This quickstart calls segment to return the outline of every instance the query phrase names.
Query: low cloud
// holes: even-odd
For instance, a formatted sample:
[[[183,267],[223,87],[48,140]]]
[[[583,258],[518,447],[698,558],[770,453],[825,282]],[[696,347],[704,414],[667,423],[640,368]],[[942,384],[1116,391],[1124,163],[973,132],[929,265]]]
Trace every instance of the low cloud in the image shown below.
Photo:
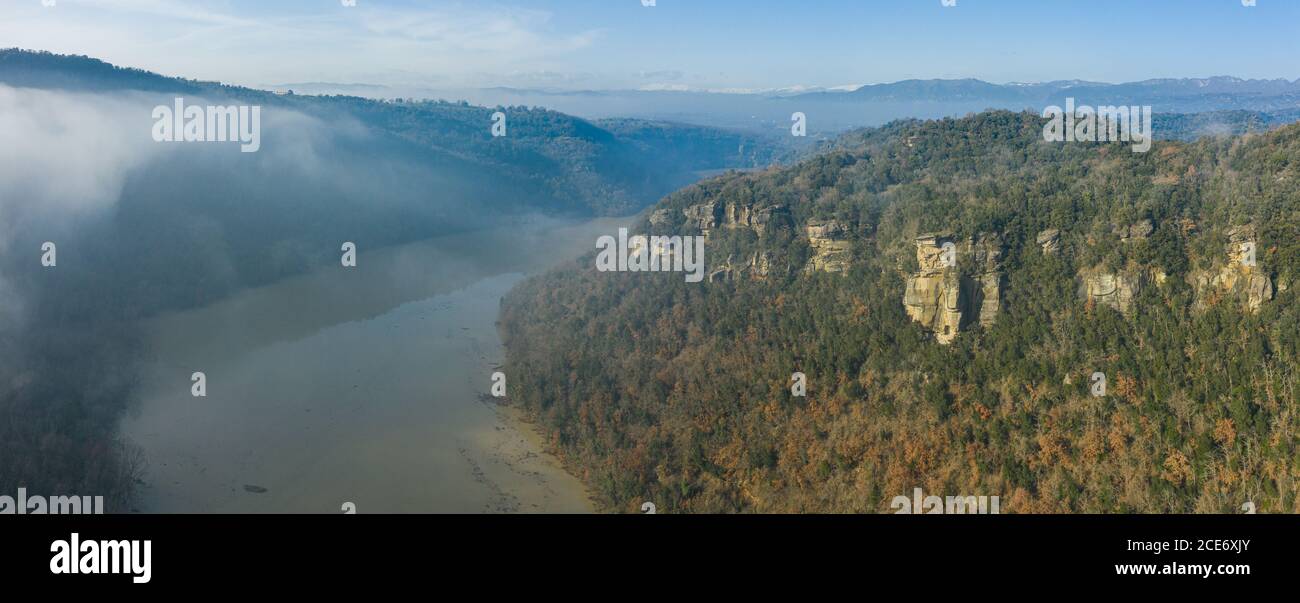
[[[0,86],[0,129],[12,143],[0,146],[0,224],[8,228],[20,226],[24,217],[36,214],[61,214],[103,207],[116,201],[128,172],[145,164],[160,149],[149,137],[149,113],[141,111],[142,101],[101,94],[78,94]]]

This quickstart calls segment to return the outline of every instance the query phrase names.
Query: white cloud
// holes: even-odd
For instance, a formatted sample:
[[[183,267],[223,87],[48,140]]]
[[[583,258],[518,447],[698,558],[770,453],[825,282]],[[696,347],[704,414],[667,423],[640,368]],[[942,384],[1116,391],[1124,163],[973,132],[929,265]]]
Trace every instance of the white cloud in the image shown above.
[[[0,131],[5,133],[6,144],[0,146],[0,254],[16,253],[10,242],[18,232],[49,219],[72,223],[83,213],[110,206],[117,201],[129,172],[145,164],[160,147],[149,139],[149,114],[139,108],[144,104],[106,95],[65,93],[0,86]],[[24,307],[23,298],[8,279],[0,273],[0,333],[6,333],[19,324]],[[38,261],[39,249],[26,249],[33,262]]]
[[[559,31],[550,12],[481,3],[430,8],[398,9],[361,1],[356,8],[345,8],[322,1],[319,9],[269,4],[235,13],[227,2],[196,0],[61,0],[56,8],[44,10],[34,1],[31,6],[0,6],[0,38],[7,42],[3,45],[91,56],[119,64],[147,69],[170,75],[251,85],[267,82],[316,80],[386,84],[497,85],[508,81],[508,73],[550,71],[563,66],[565,58],[598,42],[601,30]]]
[[[62,0],[63,6],[69,9],[81,7],[127,14],[143,15],[190,22],[207,25],[234,26],[248,26],[255,25],[256,21],[250,19],[240,18],[209,8],[209,5],[219,5],[225,3],[215,3],[191,0]]]

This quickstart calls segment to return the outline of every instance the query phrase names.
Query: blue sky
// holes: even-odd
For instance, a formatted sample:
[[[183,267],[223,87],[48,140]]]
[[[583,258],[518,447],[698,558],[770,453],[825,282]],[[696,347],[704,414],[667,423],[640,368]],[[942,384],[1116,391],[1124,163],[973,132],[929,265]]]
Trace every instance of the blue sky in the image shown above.
[[[256,86],[297,82],[369,83],[440,88],[507,86],[575,89],[678,88],[722,90],[855,85],[913,78],[978,78],[995,82],[1076,79],[1117,82],[1159,77],[1235,76],[1300,79],[1300,0],[1257,0],[1257,7],[1243,7],[1240,0],[957,0],[956,7],[943,7],[940,0],[657,0],[654,7],[643,7],[641,0],[356,0],[357,7],[343,7],[341,0],[56,0],[52,8],[39,0],[0,0],[0,45],[88,55],[167,74]]]

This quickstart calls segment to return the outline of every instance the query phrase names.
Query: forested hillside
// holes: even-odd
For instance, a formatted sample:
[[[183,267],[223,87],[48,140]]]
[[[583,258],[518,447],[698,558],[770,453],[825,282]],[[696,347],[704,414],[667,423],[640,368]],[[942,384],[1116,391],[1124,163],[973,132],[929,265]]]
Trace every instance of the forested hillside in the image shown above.
[[[667,197],[631,234],[707,235],[705,283],[687,283],[681,273],[596,272],[592,257],[522,284],[502,304],[511,399],[537,418],[554,447],[610,510],[634,511],[650,500],[663,512],[760,511],[888,512],[890,499],[922,487],[928,494],[1001,496],[1001,512],[1235,512],[1249,500],[1262,512],[1299,512],[1300,307],[1295,301],[1300,251],[1300,126],[1263,134],[1155,144],[1148,153],[1132,153],[1128,144],[1044,143],[1041,118],[1031,113],[990,112],[959,119],[902,122],[845,136],[836,148],[792,167],[714,178]],[[807,374],[806,398],[791,393],[793,372]],[[949,242],[956,258],[951,265],[934,261]],[[1094,373],[1102,373],[1108,387],[1098,396]]]
[[[475,107],[464,103],[283,95],[120,68],[91,58],[0,49],[0,119],[14,146],[0,182],[0,491],[12,495],[22,486],[43,495],[96,493],[105,496],[110,510],[126,510],[139,466],[115,430],[135,385],[135,364],[142,353],[137,323],[162,312],[203,306],[237,292],[339,262],[341,244],[352,241],[363,255],[387,246],[536,218],[632,213],[695,178],[694,171],[768,164],[784,153],[775,142],[726,131],[641,122],[619,126],[637,134],[627,139],[588,121],[537,107]],[[225,144],[169,145],[151,141],[152,109],[181,95],[189,104],[232,103],[261,105],[263,139],[260,151],[245,154]],[[694,152],[664,160],[660,133],[681,145],[700,137]],[[57,243],[58,268],[41,265],[44,243]],[[492,114],[506,113],[506,136],[492,137]]]
[[[481,107],[462,102],[402,99],[382,101],[349,96],[285,95],[216,83],[167,77],[136,69],[118,67],[92,58],[12,49],[0,50],[0,83],[18,87],[102,94],[130,92],[137,94],[146,118],[153,106],[147,100],[169,105],[175,95],[216,102],[256,103],[266,110],[297,111],[343,126],[355,121],[379,134],[410,143],[410,149],[388,143],[387,152],[399,152],[429,166],[445,167],[469,174],[482,189],[473,193],[491,197],[492,207],[524,208],[555,213],[622,215],[635,211],[693,180],[693,171],[732,168],[764,167],[789,155],[783,140],[706,127],[634,120],[613,120],[614,131],[585,120],[539,107]],[[493,114],[499,111],[505,114],[505,136],[492,136]],[[689,153],[667,158],[658,151],[669,145],[692,147]]]

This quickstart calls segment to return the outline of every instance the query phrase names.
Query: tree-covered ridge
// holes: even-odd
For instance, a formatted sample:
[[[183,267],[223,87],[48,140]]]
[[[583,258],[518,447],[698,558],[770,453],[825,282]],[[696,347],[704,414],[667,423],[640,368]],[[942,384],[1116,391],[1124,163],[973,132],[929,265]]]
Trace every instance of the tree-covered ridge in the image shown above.
[[[319,96],[282,94],[216,83],[167,77],[137,69],[118,67],[93,58],[0,48],[0,85],[99,93],[142,92],[159,94],[158,103],[170,105],[169,95],[189,95],[215,102],[236,102],[302,112],[335,124],[353,119],[381,134],[400,138],[425,154],[415,159],[476,174],[510,192],[525,208],[582,215],[626,215],[693,181],[695,171],[766,166],[787,156],[785,140],[714,128],[637,120],[613,120],[600,124],[540,107],[482,107],[463,102],[371,99],[340,95]],[[492,136],[493,114],[505,113],[505,136]],[[664,149],[690,149],[685,154],[665,154]]]
[[[1127,144],[1045,143],[1037,115],[991,112],[960,119],[900,122],[847,136],[836,148],[790,168],[715,178],[668,197],[633,231],[695,234],[694,207],[716,205],[727,220],[735,208],[781,207],[787,213],[758,227],[712,228],[706,250],[708,269],[766,254],[769,270],[737,270],[711,282],[689,285],[677,274],[595,272],[590,258],[523,284],[504,301],[502,313],[512,398],[539,419],[555,446],[610,510],[634,511],[647,499],[664,511],[888,511],[889,499],[921,486],[928,493],[1001,496],[1003,512],[1233,512],[1249,500],[1262,512],[1299,512],[1300,450],[1297,446],[1300,310],[1295,302],[1300,228],[1300,126],[1244,137],[1156,143],[1149,153],[1131,153]],[[917,268],[914,237],[939,230],[961,239],[992,233],[1001,238],[1003,286],[997,322],[969,329],[944,347],[903,312],[904,279]],[[1276,285],[1276,295],[1256,312],[1194,287],[1195,275],[1224,266],[1229,229],[1254,227],[1260,268]],[[1079,296],[1082,271],[1140,270],[1163,274],[1162,282],[1143,288],[1127,314]],[[845,273],[810,270],[808,226],[842,223],[851,249]],[[791,397],[790,378],[795,370],[808,374],[807,398]],[[1059,251],[1046,254],[1036,238],[1048,229],[1059,229]],[[1091,396],[1088,378],[1096,371],[1108,376],[1107,396]],[[1128,226],[1150,220],[1152,232],[1129,238]]]

